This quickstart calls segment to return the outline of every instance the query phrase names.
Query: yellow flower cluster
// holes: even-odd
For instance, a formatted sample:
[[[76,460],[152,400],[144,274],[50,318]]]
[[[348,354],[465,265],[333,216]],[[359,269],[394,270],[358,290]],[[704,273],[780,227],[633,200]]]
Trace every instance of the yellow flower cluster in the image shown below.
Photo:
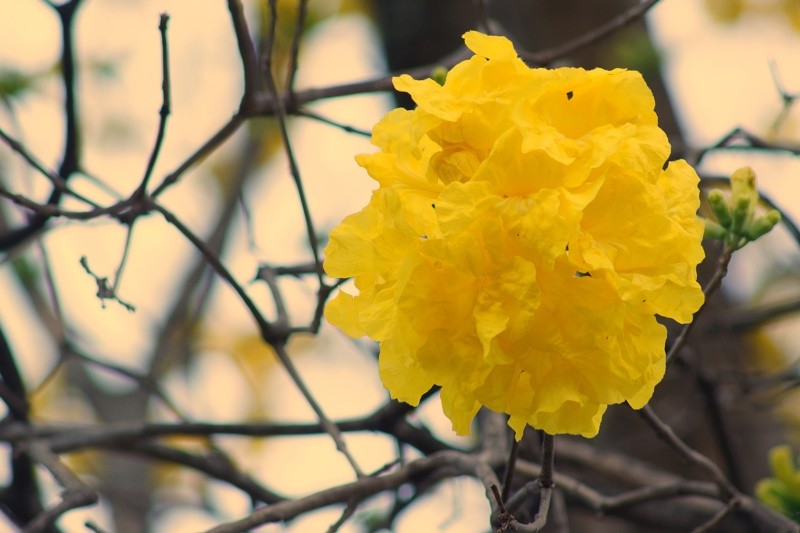
[[[443,409],[458,434],[466,434],[480,406],[508,414],[518,439],[527,424],[550,433],[596,434],[607,405],[626,401],[638,409],[648,401],[665,371],[665,328],[656,322],[656,314],[687,323],[704,300],[696,279],[696,266],[702,259],[703,224],[694,216],[699,205],[698,176],[683,160],[664,166],[671,150],[664,132],[658,128],[652,95],[639,73],[622,70],[532,69],[523,64],[508,39],[468,31],[463,38],[475,55],[452,68],[442,86],[433,80],[416,81],[406,75],[394,78],[395,87],[413,96],[417,110],[393,109],[374,127],[373,142],[381,151],[356,159],[380,185],[364,210],[347,217],[330,235],[324,266],[330,276],[354,278],[357,296],[342,291],[327,305],[326,319],[353,337],[366,335],[380,343],[379,375],[394,399],[416,405],[424,393],[438,384]]]

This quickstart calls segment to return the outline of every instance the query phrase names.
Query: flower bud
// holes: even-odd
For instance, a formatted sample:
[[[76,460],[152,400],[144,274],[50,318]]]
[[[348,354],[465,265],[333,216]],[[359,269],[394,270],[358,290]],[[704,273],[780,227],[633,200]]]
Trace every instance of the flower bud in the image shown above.
[[[732,204],[735,206],[742,199],[746,199],[749,203],[748,209],[749,213],[753,212],[758,201],[758,193],[756,187],[756,174],[752,168],[747,166],[740,168],[733,172],[730,179],[732,194]]]
[[[733,235],[741,235],[743,228],[752,221],[756,206],[759,200],[758,192],[756,186],[756,175],[751,167],[742,167],[733,172],[730,179],[731,189],[732,224],[730,228]]]
[[[438,66],[433,69],[430,77],[441,86],[443,86],[446,80],[448,72],[447,68],[442,66]]]
[[[734,198],[731,215],[732,220],[730,230],[733,235],[741,235],[744,228],[750,217],[750,208],[751,202],[746,198],[741,197],[739,198]]]
[[[770,231],[781,221],[781,214],[775,209],[769,211],[763,216],[756,219],[746,226],[743,231],[744,236],[748,238],[750,241],[754,241]]]
[[[727,229],[723,227],[716,222],[709,219],[703,218],[704,226],[704,239],[724,240],[728,233]]]
[[[732,223],[730,209],[728,203],[722,191],[716,189],[709,192],[708,197],[708,201],[716,219],[723,228],[729,228]]]

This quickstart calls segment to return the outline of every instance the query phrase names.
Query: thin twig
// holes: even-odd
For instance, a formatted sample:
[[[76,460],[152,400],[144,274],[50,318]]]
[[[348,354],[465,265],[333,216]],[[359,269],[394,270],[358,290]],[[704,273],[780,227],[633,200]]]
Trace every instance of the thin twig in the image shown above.
[[[339,518],[327,529],[326,533],[337,533],[347,520],[352,517],[355,512],[358,508],[358,500],[354,499],[347,503],[345,508]]]
[[[247,116],[238,111],[230,120],[226,123],[212,136],[198,148],[183,162],[173,171],[164,177],[162,181],[153,191],[149,196],[153,198],[158,198],[167,189],[176,183],[185,172],[200,161],[208,156],[213,152],[238,130],[244,122]]]
[[[289,98],[289,95],[260,94],[254,112],[260,116],[274,116],[279,104],[285,109],[291,105],[295,107],[308,103],[320,100],[337,97],[388,91],[393,90],[393,77],[402,74],[408,74],[416,79],[428,78],[433,71],[442,67],[449,68],[470,57],[471,53],[466,48],[462,47],[433,63],[413,69],[360,81],[317,88],[311,88],[294,92]]]
[[[644,16],[646,12],[657,4],[661,0],[644,0],[630,8],[610,21],[592,30],[585,33],[566,43],[538,53],[520,53],[520,57],[536,65],[546,65],[594,43],[611,34],[621,29]]]
[[[272,295],[274,306],[275,304],[276,318],[273,325],[277,328],[285,330],[289,328],[289,315],[284,300],[282,292],[278,284],[278,280],[274,270],[266,265],[262,265],[258,270],[256,277],[266,283]]]
[[[25,160],[27,164],[35,169],[49,180],[53,184],[54,188],[67,194],[95,208],[99,207],[97,203],[69,188],[65,180],[56,173],[48,169],[26,149],[24,145],[12,137],[0,127],[0,137],[9,147],[13,151]]]
[[[160,213],[168,223],[175,227],[183,236],[187,238],[209,263],[212,268],[234,291],[247,308],[256,322],[260,332],[265,339],[269,343],[282,341],[285,335],[275,331],[273,325],[267,321],[252,299],[224,265],[217,254],[201,239],[196,235],[170,211],[151,198],[147,200],[150,207]]]
[[[308,238],[315,264],[320,264],[319,242],[316,232],[299,170],[288,133],[287,120],[287,115],[283,99],[279,95],[277,87],[272,70],[272,56],[276,34],[277,15],[276,0],[269,0],[270,18],[270,26],[268,36],[267,53],[265,59],[264,75],[268,90],[272,96],[275,103],[276,116],[283,143],[284,149],[301,206],[305,223]],[[321,287],[324,283],[322,270],[318,269],[317,274],[318,282]]]
[[[131,312],[135,312],[135,306],[121,299],[116,293],[114,287],[109,285],[108,278],[103,276],[99,276],[92,271],[88,264],[88,260],[86,256],[82,256],[80,260],[81,265],[84,269],[95,281],[97,287],[97,291],[96,295],[99,299],[104,309],[106,300],[112,300],[117,302]]]
[[[721,509],[718,513],[705,523],[699,526],[692,531],[692,533],[706,533],[713,530],[718,525],[728,516],[735,511],[739,504],[739,499],[735,497],[730,499],[725,507]]]
[[[501,497],[501,501],[506,501],[509,497],[513,479],[513,476],[519,449],[519,442],[512,434],[512,441],[503,481],[503,487]]]
[[[722,281],[727,274],[729,265],[734,251],[732,247],[725,245],[717,263],[717,267],[714,272],[711,278],[703,289],[704,299],[703,303],[695,313],[693,319],[682,327],[680,332],[673,342],[666,356],[666,364],[669,365],[674,359],[686,343],[689,335],[694,327],[698,316],[706,306],[710,297],[721,285]]]
[[[325,430],[320,423],[279,424],[258,422],[227,424],[188,421],[181,414],[175,413],[184,421],[171,423],[139,422],[119,422],[96,425],[77,424],[72,426],[62,423],[55,426],[40,425],[33,427],[26,424],[8,423],[0,429],[0,441],[16,443],[31,439],[47,439],[50,448],[57,453],[74,452],[82,449],[101,446],[110,447],[135,440],[173,436],[198,436],[231,435],[258,437],[300,436],[325,434]],[[344,432],[379,431],[395,437],[399,442],[413,444],[409,438],[411,429],[421,434],[426,433],[425,429],[407,425],[403,417],[414,409],[398,402],[390,402],[372,413],[362,417],[339,420],[335,424]],[[97,363],[112,371],[135,380],[142,378],[128,370],[108,363],[102,363],[85,355],[80,356],[91,364]],[[432,445],[417,447],[424,453],[433,453],[451,448],[436,440]],[[143,387],[148,385],[145,379]]]
[[[112,287],[112,291],[115,295],[118,289],[131,247],[133,230],[133,225],[132,223],[126,226],[126,234],[125,241],[121,258],[113,279]]]
[[[396,488],[403,484],[442,468],[448,478],[463,474],[478,477],[484,483],[498,483],[490,467],[474,456],[463,452],[447,451],[430,455],[408,463],[392,473],[374,477],[365,477],[353,482],[322,490],[311,495],[257,509],[244,518],[223,524],[211,529],[206,533],[238,533],[252,529],[260,525],[280,521],[289,520],[311,510],[339,503],[345,503],[355,500],[361,501],[375,494]]]
[[[305,27],[308,9],[308,0],[299,0],[297,10],[297,15],[295,23],[295,27],[293,32],[288,67],[288,73],[285,88],[285,92],[290,95],[292,94],[299,63],[298,62],[300,44]]]
[[[143,197],[146,192],[147,186],[151,178],[153,170],[157,161],[164,138],[168,116],[171,112],[171,90],[167,33],[167,24],[170,16],[166,13],[161,13],[159,19],[159,29],[161,40],[162,78],[162,105],[159,111],[159,123],[155,141],[146,166],[145,172],[140,185],[134,195],[136,197]]]
[[[521,523],[515,519],[511,520],[508,526],[511,530],[526,533],[531,533],[541,531],[547,523],[551,500],[552,500],[554,483],[554,458],[555,454],[554,437],[547,433],[543,433],[542,444],[542,463],[538,478],[537,484],[539,488],[539,507],[533,522],[527,524]]]
[[[690,447],[677,436],[670,426],[660,419],[649,405],[645,405],[642,409],[636,411],[650,426],[660,438],[687,460],[703,469],[719,486],[723,497],[726,501],[740,494],[737,490],[716,464],[707,457]]]
[[[345,132],[362,136],[369,138],[372,134],[371,131],[364,130],[350,125],[340,123],[329,118],[323,116],[306,108],[294,110],[293,115],[312,119],[320,122],[340,129]]]
[[[351,454],[345,443],[340,430],[327,416],[322,409],[311,392],[306,385],[285,349],[284,343],[277,343],[272,345],[279,358],[283,364],[287,372],[304,397],[306,401],[315,413],[321,426],[331,437],[337,449],[346,459],[358,477],[364,477],[364,474]]]
[[[769,129],[774,136],[779,131],[789,114],[796,100],[800,97],[800,93],[789,93],[784,87],[781,81],[777,69],[777,64],[771,60],[769,64],[774,84],[778,92],[782,102],[781,110]]]
[[[200,239],[172,213],[153,200],[149,200],[149,206],[161,213],[164,218],[179,231],[200,251],[220,277],[233,289],[248,309],[258,326],[262,339],[273,348],[278,358],[309,405],[317,416],[320,423],[333,440],[337,448],[345,457],[358,476],[364,476],[362,472],[348,450],[342,438],[339,430],[326,415],[306,385],[285,349],[285,343],[288,333],[287,329],[282,330],[266,320],[252,299],[223,264],[217,255]]]
[[[169,411],[182,421],[187,422],[188,418],[186,416],[177,405],[167,394],[158,383],[146,375],[141,375],[120,365],[107,361],[102,361],[80,350],[73,343],[66,343],[65,349],[65,353],[72,357],[76,357],[83,362],[110,372],[124,377],[133,381],[143,390],[150,391],[160,400]]]
[[[241,471],[225,457],[212,452],[201,455],[159,444],[148,442],[129,442],[122,444],[118,444],[106,449],[113,452],[130,453],[184,466],[206,474],[211,477],[223,481],[247,494],[255,502],[262,502],[270,504],[275,504],[286,500],[285,497],[267,488],[248,474]]]

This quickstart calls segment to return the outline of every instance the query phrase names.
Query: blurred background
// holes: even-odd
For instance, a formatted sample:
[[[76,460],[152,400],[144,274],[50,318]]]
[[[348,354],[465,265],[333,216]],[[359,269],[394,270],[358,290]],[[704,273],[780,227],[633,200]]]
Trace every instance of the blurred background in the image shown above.
[[[260,335],[240,297],[217,277],[187,238],[154,212],[131,223],[103,215],[86,220],[57,217],[38,223],[36,214],[0,199],[0,336],[4,360],[14,362],[30,404],[30,419],[45,428],[130,421],[173,421],[311,423],[316,417]],[[219,0],[88,0],[53,6],[42,0],[0,0],[0,128],[46,168],[68,177],[70,187],[103,206],[128,197],[139,187],[154,145],[162,102],[160,13],[167,13],[172,112],[152,175],[151,190],[178,169],[237,113],[244,88],[242,66],[227,4]],[[744,164],[754,167],[765,195],[791,220],[800,210],[800,105],[800,2],[789,0],[662,0],[645,15],[602,39],[554,58],[548,66],[621,67],[641,70],[654,92],[661,126],[670,135],[675,158],[687,158],[711,184]],[[307,226],[276,118],[265,116],[247,120],[190,166],[158,200],[215,253],[270,321],[279,315],[267,281],[257,275],[263,264],[275,268],[291,326],[296,326],[286,350],[327,415],[335,420],[369,415],[388,401],[377,375],[374,345],[349,339],[323,322],[316,336],[310,332],[319,301]],[[683,437],[718,461],[741,490],[751,493],[757,480],[768,475],[766,450],[781,442],[797,443],[796,357],[800,354],[798,239],[784,226],[736,255],[723,290],[696,329],[690,351],[656,393],[655,406]],[[468,0],[282,0],[278,2],[272,69],[280,88],[290,83],[299,6],[306,7],[292,89],[299,94],[439,64],[463,49],[460,35],[477,27],[485,7],[492,31],[508,35],[522,51],[548,52],[608,22],[638,3],[624,0],[508,0],[474,3]],[[100,504],[68,513],[58,522],[64,531],[87,531],[86,520],[102,531],[191,532],[245,515],[252,503],[246,494],[197,470],[132,454],[91,448],[61,456],[68,466],[100,492]],[[367,132],[388,109],[409,103],[374,82],[367,91],[336,98],[311,98],[290,110],[287,130],[320,245],[333,225],[365,204],[374,185],[352,157],[372,150]],[[183,450],[218,453],[279,495],[298,496],[354,479],[351,469],[326,436],[257,438],[216,435],[209,437],[169,437],[160,441]],[[391,531],[487,532],[489,507],[481,485],[471,478],[457,478],[436,484],[396,515]],[[664,448],[650,447],[643,427],[632,428],[630,413],[614,409],[595,443],[682,471],[681,461],[664,459]],[[0,143],[0,186],[42,204],[52,195],[52,183],[6,144]],[[397,458],[397,442],[381,433],[361,432],[346,435],[348,447],[366,473],[374,471]],[[436,400],[415,410],[412,420],[449,445],[468,448],[470,441],[453,436]],[[341,526],[340,531],[378,531],[392,504],[388,496],[375,498]],[[260,531],[325,532],[343,511],[329,507],[283,525],[264,526]],[[266,2],[242,1],[256,47],[263,51],[272,19]],[[0,486],[13,487],[15,457],[9,444],[0,444]],[[46,502],[58,501],[59,486],[38,466],[33,476]],[[75,64],[64,64],[63,20],[71,20]],[[607,518],[608,531],[654,531],[654,527]],[[65,72],[74,71],[74,117],[66,109]],[[588,531],[594,515],[572,516],[574,531]],[[113,286],[112,298],[97,298],[102,277]],[[81,211],[86,205],[65,195],[61,208]],[[16,530],[8,519],[0,518],[0,530]],[[14,418],[7,404],[0,404],[2,416]],[[1,381],[10,386],[8,363]]]

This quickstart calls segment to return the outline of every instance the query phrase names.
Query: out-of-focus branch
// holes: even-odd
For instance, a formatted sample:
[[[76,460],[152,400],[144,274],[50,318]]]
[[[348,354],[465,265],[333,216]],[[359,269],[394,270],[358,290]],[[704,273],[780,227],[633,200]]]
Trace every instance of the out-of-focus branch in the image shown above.
[[[212,528],[207,533],[239,533],[263,524],[290,519],[308,511],[339,503],[347,503],[353,500],[361,501],[378,493],[394,489],[421,476],[428,474],[433,470],[446,468],[449,477],[460,475],[472,475],[497,484],[497,480],[488,465],[479,458],[472,455],[451,451],[437,453],[411,462],[391,473],[374,477],[365,477],[353,482],[321,491],[306,497],[283,502],[267,507],[257,509],[247,517]]]
[[[532,53],[520,52],[520,57],[534,65],[545,66],[580,49],[595,43],[643,17],[646,12],[657,4],[661,0],[643,0],[615,18],[591,31],[587,32],[564,44],[541,52]]]
[[[244,90],[239,112],[245,115],[249,113],[259,86],[259,68],[256,50],[249,31],[242,4],[240,0],[228,0],[227,4],[231,19],[243,68]]]
[[[0,509],[15,522],[21,525],[33,519],[42,512],[39,488],[31,459],[27,454],[15,454],[10,460],[11,479],[9,485],[0,489]],[[29,428],[29,409],[27,392],[13,353],[4,331],[0,326],[0,382],[3,386],[2,391],[2,398],[8,409],[9,415],[4,425],[13,424],[20,424],[24,427]]]
[[[288,72],[285,87],[285,92],[291,95],[294,89],[295,80],[299,64],[298,62],[300,43],[304,32],[308,11],[308,0],[299,0],[297,7],[297,13],[292,38],[288,67]]]
[[[716,464],[712,462],[709,458],[701,454],[684,443],[675,433],[672,428],[660,419],[648,404],[636,412],[645,420],[661,439],[687,460],[703,469],[719,486],[722,493],[726,500],[735,497],[739,492],[727,478]]]
[[[205,455],[195,454],[168,446],[150,442],[129,442],[125,444],[121,444],[106,448],[110,451],[137,455],[161,461],[184,466],[206,474],[211,477],[227,483],[243,491],[255,502],[261,502],[272,504],[283,501],[285,497],[265,487],[250,476],[242,472],[223,455],[212,452]]]
[[[64,489],[60,495],[60,501],[42,513],[24,527],[24,533],[40,533],[48,530],[60,516],[73,509],[92,505],[98,502],[99,498],[97,493],[87,485],[74,473],[43,443],[35,442],[28,446],[26,452],[33,460],[47,469]]]
[[[65,98],[63,107],[65,119],[64,148],[58,175],[64,184],[80,167],[80,139],[78,106],[76,95],[76,69],[74,53],[74,38],[73,33],[75,16],[83,0],[71,0],[59,5],[48,4],[55,10],[59,17],[61,25],[61,53],[60,64]],[[50,216],[37,212],[26,225],[9,231],[0,236],[0,250],[9,250],[39,232],[46,224]],[[46,204],[54,205],[58,203],[64,191],[55,185],[50,194]]]
[[[0,139],[4,142],[33,168],[48,179],[54,187],[54,188],[75,198],[95,208],[99,206],[88,198],[70,189],[64,179],[56,173],[48,169],[17,140],[12,137],[0,127]],[[42,216],[51,216],[43,212]]]

